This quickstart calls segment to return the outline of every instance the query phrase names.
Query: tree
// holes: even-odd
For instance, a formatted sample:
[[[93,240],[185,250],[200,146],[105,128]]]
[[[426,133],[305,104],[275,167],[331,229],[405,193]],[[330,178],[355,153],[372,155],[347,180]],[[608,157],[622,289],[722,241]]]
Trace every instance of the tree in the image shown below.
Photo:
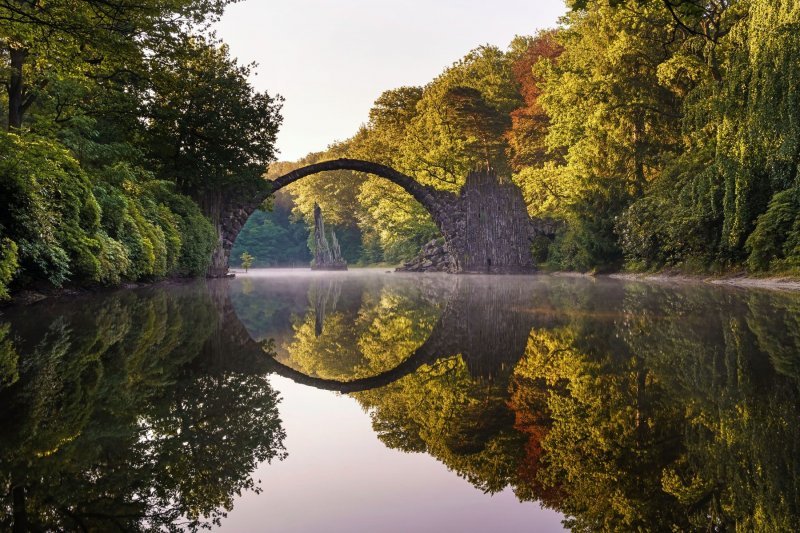
[[[65,0],[42,2],[31,2],[18,0],[3,0],[0,4],[0,42],[9,59],[9,67],[5,84],[8,92],[8,128],[15,129],[22,127],[25,114],[48,87],[59,76],[109,80],[121,72],[132,68],[143,52],[157,42],[171,39],[191,26],[204,24],[218,16],[231,0],[121,0],[111,3],[100,0],[89,0],[78,4]]]
[[[667,158],[666,169],[648,196],[633,205],[619,222],[628,261],[654,267],[691,262],[704,268],[727,269],[746,262],[751,269],[789,269],[797,262],[796,233],[786,213],[793,200],[797,174],[799,132],[796,126],[797,92],[794,82],[800,75],[797,66],[800,42],[794,29],[798,21],[795,1],[775,2],[754,0],[735,2],[708,2],[709,13],[702,10],[687,11],[684,31],[692,35],[674,58],[662,66],[664,82],[681,85],[686,95],[683,148],[680,154]],[[694,2],[683,2],[689,10]]]
[[[573,12],[567,16],[568,26],[557,35],[564,50],[556,62],[545,62],[543,92],[539,100],[550,119],[547,142],[550,149],[564,154],[564,161],[544,170],[558,175],[561,213],[569,224],[556,243],[550,259],[561,268],[585,270],[595,267],[620,266],[622,256],[615,231],[615,219],[633,200],[641,196],[663,166],[663,158],[677,147],[681,100],[675,90],[661,83],[659,65],[669,59],[676,44],[668,28],[669,15],[662,6],[641,6],[634,0],[617,9],[605,2],[589,2],[584,10]]]
[[[248,79],[252,65],[241,66],[230,56],[227,46],[209,42],[196,35],[158,52],[162,59],[150,65],[152,93],[142,95],[144,113],[148,119],[145,130],[145,147],[158,176],[176,182],[181,191],[201,197],[206,193],[237,185],[250,185],[261,182],[263,173],[275,155],[275,139],[280,123],[281,98],[254,91]]]
[[[511,111],[520,106],[522,100],[513,78],[510,57],[498,48],[490,46],[482,46],[470,52],[425,87],[417,106],[417,112],[410,124],[403,144],[401,168],[424,183],[443,189],[457,191],[470,171],[485,166],[488,152],[491,165],[502,174],[507,170],[505,131]]]
[[[512,68],[514,77],[524,101],[524,105],[510,112],[511,126],[507,134],[509,145],[510,161],[513,171],[518,172],[528,167],[540,167],[552,158],[545,141],[550,122],[549,118],[540,101],[545,80],[543,74],[546,70],[540,63],[557,60],[563,51],[563,47],[558,40],[558,33],[555,29],[542,32],[531,38],[518,37],[511,45],[513,60]]]
[[[303,162],[336,157],[351,157],[381,162],[418,179],[422,183],[456,193],[471,170],[489,167],[508,176],[506,131],[510,123],[509,114],[522,103],[511,69],[512,57],[495,47],[486,46],[475,49],[425,87],[402,87],[386,91],[377,99],[370,112],[370,121],[348,140],[333,145],[322,154],[310,154]],[[361,234],[363,257],[368,261],[399,262],[414,256],[422,245],[438,236],[438,232],[429,215],[418,203],[409,201],[408,194],[399,187],[382,179],[342,172],[309,179],[294,185],[293,190],[299,211],[309,220],[314,202],[318,202],[325,212],[337,217],[348,215],[352,220],[332,220],[334,224],[357,225]]]
[[[274,136],[280,122],[280,99],[255,92],[246,80],[251,68],[238,65],[224,46],[202,34],[230,0],[65,1],[34,2],[7,0],[0,2],[0,46],[4,59],[10,132],[0,138],[5,158],[0,166],[0,190],[7,204],[0,217],[0,238],[15,255],[19,268],[3,268],[2,285],[16,289],[43,279],[56,287],[66,282],[116,284],[124,280],[147,280],[170,276],[192,276],[206,273],[217,236],[213,227],[187,195],[194,197],[213,221],[219,220],[219,190],[230,186],[266,187],[261,174],[274,155]],[[3,266],[13,263],[9,253]],[[220,112],[228,121],[215,120]]]
[[[244,251],[248,251],[255,257],[253,265],[262,267],[267,266],[295,266],[299,264],[308,264],[312,258],[307,244],[310,232],[304,220],[292,215],[293,204],[291,194],[283,190],[274,195],[271,210],[257,210],[248,220],[239,233],[231,253],[234,258],[240,257]],[[357,255],[352,262],[358,260]]]
[[[246,273],[251,266],[252,266],[254,259],[255,258],[246,251],[242,253],[240,257],[242,266],[245,270]]]

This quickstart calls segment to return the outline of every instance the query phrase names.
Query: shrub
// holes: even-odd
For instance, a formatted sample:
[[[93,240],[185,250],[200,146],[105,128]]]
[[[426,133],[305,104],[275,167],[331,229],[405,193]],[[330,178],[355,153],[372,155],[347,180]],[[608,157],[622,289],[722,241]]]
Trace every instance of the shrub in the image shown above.
[[[746,249],[749,253],[747,264],[750,269],[756,271],[762,271],[770,269],[780,270],[800,267],[800,187],[794,187],[774,195],[769,203],[767,210],[757,218],[755,228],[745,243]]]
[[[192,200],[172,191],[173,185],[155,180],[150,172],[126,163],[118,163],[95,170],[90,177],[66,149],[49,140],[0,132],[0,197],[8,200],[0,214],[3,249],[0,255],[0,297],[7,297],[7,285],[16,272],[22,284],[42,279],[57,287],[68,281],[116,284],[125,279],[149,279],[172,275],[192,276],[205,274],[216,239],[214,229]]]
[[[81,222],[91,222],[91,207],[85,206],[89,192],[87,179],[69,153],[52,142],[40,139],[24,140],[15,134],[1,133],[0,141],[0,197],[5,198],[6,208],[0,211],[0,222],[9,236],[18,246],[20,266],[27,275],[34,278],[43,278],[58,287],[72,275],[70,261],[76,261],[81,268],[91,269],[91,261],[85,257],[87,243],[82,240]]]
[[[0,300],[8,299],[9,295],[8,286],[16,274],[18,266],[18,248],[15,242],[7,238],[0,238]]]

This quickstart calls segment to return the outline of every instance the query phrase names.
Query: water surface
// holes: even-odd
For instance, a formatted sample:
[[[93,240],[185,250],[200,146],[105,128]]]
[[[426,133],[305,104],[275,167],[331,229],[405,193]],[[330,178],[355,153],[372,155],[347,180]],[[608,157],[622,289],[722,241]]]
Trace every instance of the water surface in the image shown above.
[[[800,529],[798,383],[800,376],[800,295],[694,284],[674,285],[542,276],[466,276],[389,274],[382,271],[330,273],[260,270],[234,280],[162,285],[6,309],[0,317],[0,473],[3,484],[0,529],[26,524],[31,530],[191,529],[205,524],[226,531],[384,531],[736,530],[788,531]]]

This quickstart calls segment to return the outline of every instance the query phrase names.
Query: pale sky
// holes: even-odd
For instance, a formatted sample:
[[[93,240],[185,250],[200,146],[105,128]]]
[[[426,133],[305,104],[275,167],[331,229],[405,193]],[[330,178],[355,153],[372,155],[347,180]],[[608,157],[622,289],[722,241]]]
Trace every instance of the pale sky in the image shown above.
[[[229,7],[217,28],[217,35],[230,45],[231,53],[244,63],[255,61],[259,64],[253,82],[257,89],[284,96],[283,124],[278,137],[279,160],[295,160],[311,152],[325,149],[330,143],[350,137],[367,118],[372,103],[385,90],[407,85],[424,85],[469,51],[482,44],[493,44],[505,49],[515,35],[531,35],[540,29],[553,27],[566,10],[563,0],[247,0]]]

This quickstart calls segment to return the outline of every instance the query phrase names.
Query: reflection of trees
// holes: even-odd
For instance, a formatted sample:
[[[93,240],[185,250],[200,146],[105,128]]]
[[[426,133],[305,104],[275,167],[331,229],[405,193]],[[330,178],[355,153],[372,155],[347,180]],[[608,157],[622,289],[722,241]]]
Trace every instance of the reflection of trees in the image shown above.
[[[0,323],[0,389],[13,384],[19,377],[19,356],[12,341],[9,337],[10,329],[10,325]]]
[[[27,518],[33,529],[146,529],[220,520],[239,491],[256,488],[250,475],[257,462],[281,456],[283,435],[275,409],[276,396],[262,375],[274,362],[248,332],[251,327],[263,334],[279,331],[284,362],[307,374],[354,383],[366,376],[394,376],[390,384],[353,394],[369,413],[379,438],[388,446],[405,451],[429,453],[480,489],[491,492],[511,486],[520,499],[537,500],[566,514],[575,530],[798,530],[800,316],[797,296],[691,287],[677,290],[647,285],[555,279],[535,284],[526,279],[443,278],[431,286],[399,279],[390,283],[376,278],[351,286],[308,285],[267,289],[256,285],[229,298],[224,285],[121,294],[68,309],[30,308],[0,326],[0,422],[8,430],[0,434],[1,530]]]
[[[769,531],[796,531],[800,525],[800,488],[797,475],[800,461],[797,451],[800,440],[798,381],[790,369],[797,368],[799,353],[797,297],[757,292],[718,292],[714,302],[707,302],[690,293],[671,300],[675,310],[696,316],[695,327],[687,328],[685,322],[670,316],[653,322],[633,342],[682,408],[684,416],[681,432],[686,449],[664,472],[662,482],[664,489],[692,511],[689,517],[695,527]],[[631,296],[633,305],[649,294]],[[661,349],[654,349],[654,341],[661,344]]]
[[[218,521],[230,507],[233,496],[255,486],[250,476],[257,462],[281,456],[283,435],[276,409],[277,396],[264,377],[223,372],[207,373],[204,348],[218,316],[202,285],[163,291],[120,293],[63,307],[34,307],[9,317],[15,353],[19,353],[18,381],[0,390],[0,481],[4,496],[0,503],[0,529],[27,524],[33,530],[135,530],[195,528],[203,521]],[[7,344],[2,344],[3,361],[10,360]]]
[[[796,296],[692,287],[673,289],[645,285],[556,280],[531,288],[510,279],[487,289],[483,281],[467,280],[454,285],[427,341],[420,336],[414,304],[404,308],[405,294],[385,288],[363,295],[354,307],[327,308],[321,335],[315,335],[313,312],[298,319],[289,348],[290,362],[300,370],[335,379],[373,375],[398,362],[391,354],[406,354],[435,337],[437,352],[415,371],[386,386],[353,394],[370,414],[378,437],[391,448],[428,453],[484,491],[497,491],[511,485],[520,499],[536,499],[567,514],[567,522],[574,530],[735,529],[769,531],[798,530],[799,485],[798,367],[800,356],[800,324]],[[528,344],[519,345],[517,332],[523,331]]]
[[[450,466],[485,490],[499,490],[508,483],[523,438],[513,428],[513,414],[506,405],[507,380],[515,362],[523,353],[528,332],[538,318],[522,309],[532,295],[530,284],[519,278],[488,286],[482,278],[449,278],[437,280],[438,285],[429,288],[418,282],[406,283],[398,281],[376,285],[363,284],[358,291],[344,290],[333,307],[330,299],[317,296],[339,293],[322,286],[310,286],[309,299],[314,309],[298,316],[293,326],[293,335],[287,345],[287,363],[304,374],[326,378],[329,382],[302,380],[307,383],[336,388],[335,380],[355,384],[370,381],[366,376],[383,376],[395,369],[401,370],[395,377],[405,377],[380,389],[357,393],[356,397],[372,414],[373,423],[381,439],[390,446],[410,451],[427,451],[441,458],[447,456]],[[409,362],[415,365],[406,373],[402,368]],[[432,303],[431,293],[440,299],[438,305]],[[366,385],[355,390],[373,388]]]
[[[516,464],[520,459],[522,438],[513,428],[513,415],[506,405],[505,385],[507,377],[499,375],[488,381],[474,378],[461,355],[455,355],[422,367],[416,372],[384,388],[357,393],[356,398],[371,414],[373,426],[379,437],[388,446],[406,451],[427,452],[483,490],[494,492],[501,490],[509,483]]]
[[[293,322],[293,338],[286,345],[288,356],[287,363],[305,374],[330,379],[344,380],[369,376],[394,368],[416,350],[429,336],[440,311],[435,305],[426,304],[418,290],[400,290],[391,286],[363,287],[357,297],[341,298],[341,287],[321,282],[311,285],[310,296],[315,306]]]
[[[688,529],[763,531],[789,531],[798,529],[798,380],[780,374],[787,368],[795,368],[799,345],[791,325],[797,323],[796,299],[775,294],[730,292],[693,287],[683,292],[642,285],[628,285],[618,290],[618,316],[606,318],[593,316],[591,302],[583,302],[588,313],[550,331],[533,331],[525,359],[517,366],[516,373],[533,392],[524,392],[543,424],[533,424],[532,438],[537,438],[534,483],[557,493],[557,499],[548,502],[571,517],[568,522],[576,530]]]

